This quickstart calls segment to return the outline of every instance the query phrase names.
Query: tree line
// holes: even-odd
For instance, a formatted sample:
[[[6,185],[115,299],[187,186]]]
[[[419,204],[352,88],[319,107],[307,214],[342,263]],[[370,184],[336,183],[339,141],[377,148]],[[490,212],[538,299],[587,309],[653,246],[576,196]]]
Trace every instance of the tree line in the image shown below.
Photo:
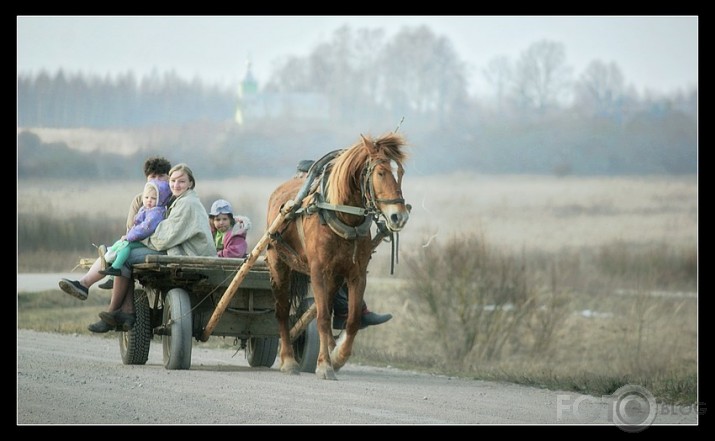
[[[63,128],[85,127],[102,129],[109,128],[126,128],[182,124],[199,120],[226,120],[235,111],[236,101],[235,92],[221,87],[205,84],[197,79],[186,81],[173,72],[161,74],[155,73],[138,80],[131,71],[115,77],[66,73],[61,69],[52,75],[44,70],[34,75],[18,75],[18,124],[22,127],[40,127]]]
[[[481,70],[492,92],[481,97],[468,94],[467,67],[446,37],[434,34],[427,26],[405,27],[388,40],[383,29],[356,29],[344,26],[336,30],[330,39],[317,45],[307,56],[290,56],[277,65],[261,89],[262,94],[321,94],[329,101],[330,116],[317,130],[348,141],[366,128],[379,132],[391,129],[405,116],[412,141],[433,147],[421,157],[432,171],[448,171],[458,166],[486,172],[583,173],[694,173],[697,169],[697,89],[660,96],[653,93],[641,97],[627,81],[616,63],[595,60],[575,78],[567,62],[564,44],[546,40],[536,42],[525,49],[515,61],[499,55]],[[18,75],[18,127],[78,127],[128,129],[161,125],[176,127],[189,124],[230,124],[242,99],[238,84],[234,87],[209,86],[198,79],[187,81],[170,72],[137,79],[130,71],[112,78],[60,72]],[[265,121],[249,120],[253,125],[229,130],[214,150],[259,149],[282,133],[293,136],[307,128],[294,114]],[[316,135],[302,135],[308,144]],[[185,146],[188,152],[199,146]]]

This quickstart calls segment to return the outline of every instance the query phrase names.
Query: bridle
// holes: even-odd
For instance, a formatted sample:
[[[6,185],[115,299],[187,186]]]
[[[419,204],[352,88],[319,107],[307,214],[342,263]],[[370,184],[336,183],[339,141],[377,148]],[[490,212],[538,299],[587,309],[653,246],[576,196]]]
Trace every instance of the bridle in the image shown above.
[[[404,204],[405,200],[402,196],[401,184],[404,173],[404,169],[401,163],[395,160],[397,167],[397,192],[400,197],[389,199],[380,199],[376,197],[374,188],[373,177],[374,170],[380,165],[387,162],[393,162],[389,159],[381,159],[377,160],[371,160],[366,163],[361,174],[361,189],[363,196],[366,211],[366,215],[371,213],[376,220],[382,213],[377,204]]]

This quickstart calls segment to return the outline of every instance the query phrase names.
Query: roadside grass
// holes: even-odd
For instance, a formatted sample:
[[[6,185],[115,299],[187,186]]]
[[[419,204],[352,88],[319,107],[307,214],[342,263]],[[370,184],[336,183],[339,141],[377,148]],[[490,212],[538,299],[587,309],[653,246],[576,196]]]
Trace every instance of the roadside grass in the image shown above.
[[[110,296],[110,291],[98,293],[93,291],[86,301],[80,301],[69,296],[58,289],[34,293],[18,293],[17,303],[18,309],[17,328],[22,329],[31,329],[43,332],[74,333],[88,333],[87,325],[99,320],[98,313],[103,310],[109,302]],[[110,334],[102,334],[103,337]]]
[[[673,404],[692,404],[698,401],[698,305],[693,283],[697,276],[694,268],[687,263],[692,257],[691,252],[678,252],[663,246],[641,249],[604,245],[612,253],[614,248],[621,250],[617,257],[625,263],[615,277],[599,263],[604,250],[595,250],[593,255],[566,259],[560,254],[551,257],[551,264],[545,263],[546,255],[510,254],[489,245],[483,236],[456,237],[444,246],[437,245],[420,255],[405,258],[408,268],[403,279],[368,279],[366,299],[373,310],[394,312],[395,318],[386,324],[361,331],[354,352],[356,361],[486,380],[503,381],[601,396],[608,395],[626,384],[636,384],[648,388],[658,400]],[[671,272],[666,280],[658,265],[691,269]],[[670,287],[670,292],[658,291],[661,284]],[[654,259],[655,251],[663,255]]]
[[[71,297],[58,289],[39,292],[18,292],[17,299],[17,329],[29,329],[42,332],[50,332],[66,334],[90,334],[86,326],[99,320],[98,313],[105,310],[110,300],[110,291],[100,290],[91,290],[88,299],[84,301],[80,301]],[[236,351],[236,346],[232,338],[213,336],[206,342],[194,341],[194,345],[199,347],[222,348],[231,348]],[[91,334],[95,337],[117,340],[117,335],[114,331],[102,334]],[[161,344],[161,338],[155,335],[152,344]]]

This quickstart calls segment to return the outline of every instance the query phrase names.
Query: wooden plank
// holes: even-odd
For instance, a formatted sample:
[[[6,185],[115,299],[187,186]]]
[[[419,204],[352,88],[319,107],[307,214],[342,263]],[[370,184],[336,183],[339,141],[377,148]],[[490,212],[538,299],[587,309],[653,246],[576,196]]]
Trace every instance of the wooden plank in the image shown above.
[[[184,265],[191,265],[204,266],[208,268],[213,267],[225,267],[232,266],[236,268],[240,267],[245,261],[247,259],[241,258],[231,258],[200,256],[173,256],[152,254],[145,257],[145,263],[155,263],[165,265],[173,264]],[[265,261],[257,261],[253,266],[257,268],[267,268]]]

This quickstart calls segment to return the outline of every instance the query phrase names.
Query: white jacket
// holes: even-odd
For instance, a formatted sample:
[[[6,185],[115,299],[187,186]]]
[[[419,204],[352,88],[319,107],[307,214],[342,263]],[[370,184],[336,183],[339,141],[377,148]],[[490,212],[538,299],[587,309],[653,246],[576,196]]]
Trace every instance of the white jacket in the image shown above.
[[[208,222],[208,215],[197,194],[193,189],[189,189],[169,205],[167,218],[161,221],[152,235],[142,241],[147,247],[159,251],[166,251],[168,255],[209,256],[215,256],[216,252]]]

